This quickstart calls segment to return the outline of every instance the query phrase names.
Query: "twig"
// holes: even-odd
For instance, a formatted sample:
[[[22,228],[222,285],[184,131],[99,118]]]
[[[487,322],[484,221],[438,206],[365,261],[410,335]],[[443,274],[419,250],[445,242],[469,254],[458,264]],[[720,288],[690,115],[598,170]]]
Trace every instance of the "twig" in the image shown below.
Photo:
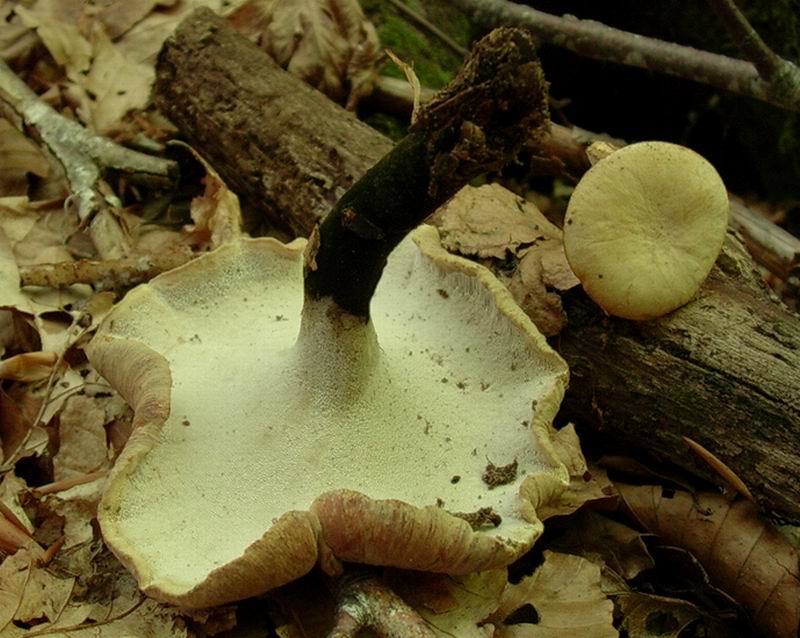
[[[371,629],[381,638],[432,638],[436,635],[423,618],[411,607],[389,588],[376,578],[363,574],[347,574],[338,582],[334,592],[338,600],[334,627],[327,638],[355,638],[362,629]]]
[[[427,30],[438,38],[453,51],[462,58],[467,56],[468,50],[460,45],[423,16],[419,14],[406,5],[400,0],[390,0],[390,3],[400,11],[405,14],[423,28]]]
[[[583,56],[650,70],[708,85],[723,90],[764,101],[787,110],[800,111],[800,72],[796,66],[781,59],[781,71],[767,79],[761,76],[755,65],[749,62],[619,30],[592,20],[580,20],[571,16],[559,17],[505,0],[451,0],[453,4],[485,26],[514,25],[529,28],[541,42],[561,47]]]
[[[47,484],[39,487],[34,488],[30,491],[37,496],[43,496],[67,490],[79,485],[87,484],[105,476],[109,471],[105,469],[103,470],[98,470],[84,474],[74,476]]]
[[[20,267],[20,286],[46,286],[54,288],[62,288],[78,283],[93,285],[98,290],[105,290],[125,288],[147,281],[159,274],[188,262],[192,257],[192,253],[184,252],[167,252],[169,253],[145,255],[105,261],[83,260]]]
[[[103,193],[101,178],[105,169],[112,169],[131,174],[136,174],[164,184],[173,182],[177,173],[177,163],[137,152],[123,147],[106,138],[93,134],[76,122],[67,119],[39,98],[8,66],[4,61],[0,60],[0,90],[2,97],[25,122],[36,130],[42,141],[62,166],[69,186],[72,198],[76,199],[78,215],[82,225],[92,224],[92,229],[111,228],[115,235],[122,238],[124,234],[110,209],[119,208],[119,203],[113,195]],[[98,251],[103,257],[117,257],[121,255],[102,250],[102,241],[95,241]],[[96,224],[93,218],[97,215],[101,217]]]
[[[733,0],[706,0],[744,54],[754,65],[763,79],[771,85],[773,92],[797,103],[800,99],[800,68],[776,54],[763,40],[737,6]]]
[[[707,0],[710,7],[714,11],[729,33],[731,37],[745,55],[755,66],[762,77],[768,81],[774,74],[780,70],[782,59],[772,51],[755,30],[744,15],[732,0]]]

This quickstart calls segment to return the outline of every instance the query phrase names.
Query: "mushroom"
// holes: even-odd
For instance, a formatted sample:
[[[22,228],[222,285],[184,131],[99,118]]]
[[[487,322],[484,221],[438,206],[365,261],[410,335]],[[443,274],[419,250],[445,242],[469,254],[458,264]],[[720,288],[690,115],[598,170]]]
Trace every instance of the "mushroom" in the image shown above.
[[[634,320],[647,320],[664,315],[687,303],[696,293],[710,271],[722,247],[728,225],[729,201],[724,184],[713,166],[699,154],[683,146],[662,142],[641,142],[624,147],[599,160],[581,179],[570,198],[564,224],[564,243],[568,262],[589,296],[610,314]]]
[[[430,105],[409,135],[339,201],[309,242],[241,238],[133,290],[106,319],[88,349],[91,361],[134,407],[134,431],[116,465],[98,511],[105,540],[150,596],[186,607],[209,606],[261,593],[301,576],[317,564],[332,575],[347,561],[457,574],[507,565],[528,549],[543,530],[534,508],[566,488],[568,473],[551,440],[551,424],[567,383],[567,368],[506,291],[484,267],[445,252],[434,229],[423,225],[405,240],[403,236],[472,177],[513,158],[528,131],[540,132],[547,126],[545,84],[528,34],[503,28],[480,42],[460,76]]]

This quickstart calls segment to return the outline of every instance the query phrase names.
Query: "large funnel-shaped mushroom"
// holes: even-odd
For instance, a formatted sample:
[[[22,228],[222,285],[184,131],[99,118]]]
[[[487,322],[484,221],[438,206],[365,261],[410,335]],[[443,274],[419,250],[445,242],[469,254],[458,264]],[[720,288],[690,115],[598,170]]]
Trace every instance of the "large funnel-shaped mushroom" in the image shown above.
[[[403,242],[401,237],[473,175],[505,161],[518,150],[523,130],[545,126],[545,87],[528,36],[508,29],[485,40],[455,85],[436,102],[419,127],[341,200],[307,248],[301,239],[286,246],[270,239],[242,239],[132,291],[107,319],[89,349],[92,362],[135,407],[135,430],[116,467],[98,513],[105,539],[150,595],[188,607],[208,606],[256,594],[299,577],[316,564],[333,573],[341,560],[460,574],[507,564],[531,546],[542,530],[534,508],[566,484],[566,472],[549,441],[550,426],[566,386],[567,368],[499,283],[483,267],[444,252],[434,229],[423,226]]]

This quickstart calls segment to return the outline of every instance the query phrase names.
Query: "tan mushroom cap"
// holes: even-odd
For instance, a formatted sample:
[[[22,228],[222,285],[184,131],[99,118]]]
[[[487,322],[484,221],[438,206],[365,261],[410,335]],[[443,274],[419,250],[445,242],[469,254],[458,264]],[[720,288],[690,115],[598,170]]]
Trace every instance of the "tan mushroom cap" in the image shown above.
[[[662,142],[642,142],[625,147],[602,159],[585,174],[576,187],[569,202],[564,227],[564,240],[566,255],[571,267],[589,296],[610,314],[630,319],[643,320],[661,316],[685,304],[695,295],[711,269],[722,247],[728,224],[729,202],[725,186],[713,166],[697,153],[683,146]]]
[[[551,425],[568,379],[566,366],[487,269],[443,251],[434,228],[421,227],[392,253],[372,302],[372,321],[365,326],[334,315],[329,302],[303,303],[303,241],[285,245],[270,239],[242,239],[133,290],[108,317],[90,346],[89,358],[135,408],[135,430],[112,474],[98,513],[104,538],[149,595],[187,607],[208,606],[255,595],[299,577],[318,563],[330,573],[344,560],[456,574],[508,565],[531,546],[543,529],[534,508],[567,485],[567,472],[551,444]],[[490,489],[481,478],[489,461],[502,466],[517,461],[519,470],[511,482]],[[476,531],[452,513],[471,513],[490,507],[503,521]]]

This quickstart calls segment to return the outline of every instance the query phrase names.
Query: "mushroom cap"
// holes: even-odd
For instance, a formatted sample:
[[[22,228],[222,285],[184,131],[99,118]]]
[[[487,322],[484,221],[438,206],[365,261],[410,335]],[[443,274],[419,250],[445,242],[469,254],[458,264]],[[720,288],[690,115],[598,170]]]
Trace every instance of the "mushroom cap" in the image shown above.
[[[317,564],[334,573],[340,560],[459,574],[506,565],[528,549],[543,530],[534,508],[564,488],[569,477],[550,440],[552,422],[567,382],[567,367],[486,268],[444,252],[434,228],[422,227],[393,251],[371,304],[371,323],[349,323],[326,301],[303,303],[303,240],[284,245],[272,239],[240,239],[133,290],[107,318],[89,348],[90,360],[135,408],[134,432],[113,471],[98,513],[105,540],[150,596],[188,607],[204,607],[255,595],[299,577]],[[508,483],[491,488],[481,479],[489,461],[501,467],[516,460],[519,469]],[[502,522],[475,530],[456,513],[471,513],[490,507]]]
[[[643,320],[662,316],[688,302],[698,290],[710,271],[722,247],[728,224],[729,202],[725,186],[713,166],[697,153],[683,146],[662,142],[642,142],[625,147],[600,160],[580,180],[569,201],[564,228],[564,242],[567,259],[588,295],[610,314],[630,319]]]

